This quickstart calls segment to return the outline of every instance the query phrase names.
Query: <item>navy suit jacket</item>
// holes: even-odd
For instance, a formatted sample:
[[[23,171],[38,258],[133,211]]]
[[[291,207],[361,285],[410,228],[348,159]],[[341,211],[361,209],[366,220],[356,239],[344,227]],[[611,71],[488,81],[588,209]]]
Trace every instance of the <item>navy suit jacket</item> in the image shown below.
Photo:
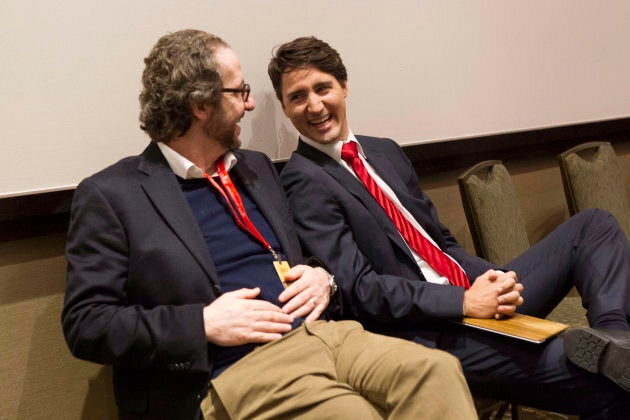
[[[64,333],[70,349],[75,356],[94,362],[113,365],[116,402],[120,408],[139,417],[193,418],[198,410],[200,400],[205,397],[212,365],[212,355],[205,337],[202,309],[221,294],[216,270],[197,222],[174,174],[157,146],[152,142],[141,155],[124,159],[81,182],[74,195],[67,248],[68,267],[66,296],[62,317]],[[303,262],[300,246],[276,171],[269,159],[261,153],[242,150],[234,152],[239,161],[230,173],[238,177],[273,229],[291,266]]]
[[[464,289],[430,283],[426,281],[411,253],[391,220],[359,180],[328,155],[301,141],[281,174],[281,180],[287,193],[298,231],[305,252],[315,252],[335,275],[342,292],[344,318],[357,319],[373,331],[408,337],[404,330],[411,329],[416,340],[431,345],[437,340],[441,321],[461,318]],[[454,258],[463,268],[471,280],[494,266],[484,260],[466,253],[446,227],[439,222],[433,203],[420,189],[415,171],[400,147],[391,139],[357,136],[368,161],[395,193],[398,198],[442,249]]]

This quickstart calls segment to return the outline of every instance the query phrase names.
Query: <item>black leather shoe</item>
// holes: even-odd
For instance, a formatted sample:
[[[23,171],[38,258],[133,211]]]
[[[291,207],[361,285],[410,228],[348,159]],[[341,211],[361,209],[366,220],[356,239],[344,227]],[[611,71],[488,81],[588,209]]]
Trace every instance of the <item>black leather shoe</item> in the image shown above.
[[[569,360],[578,366],[590,372],[603,374],[625,390],[630,392],[630,332],[626,331],[586,328],[568,330],[564,337],[564,343],[565,351]]]

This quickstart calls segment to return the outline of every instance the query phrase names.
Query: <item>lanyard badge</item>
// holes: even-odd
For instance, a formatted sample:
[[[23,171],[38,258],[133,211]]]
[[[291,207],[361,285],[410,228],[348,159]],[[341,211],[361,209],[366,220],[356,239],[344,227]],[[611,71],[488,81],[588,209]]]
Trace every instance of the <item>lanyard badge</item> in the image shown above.
[[[217,161],[217,171],[221,185],[217,184],[212,177],[205,173],[204,176],[216,190],[220,193],[227,205],[237,226],[248,233],[253,237],[271,253],[274,259],[273,264],[280,280],[285,288],[289,285],[285,280],[285,275],[290,269],[288,262],[281,259],[279,254],[275,252],[271,246],[262,235],[251,221],[246,212],[241,198],[225,168],[223,160]]]

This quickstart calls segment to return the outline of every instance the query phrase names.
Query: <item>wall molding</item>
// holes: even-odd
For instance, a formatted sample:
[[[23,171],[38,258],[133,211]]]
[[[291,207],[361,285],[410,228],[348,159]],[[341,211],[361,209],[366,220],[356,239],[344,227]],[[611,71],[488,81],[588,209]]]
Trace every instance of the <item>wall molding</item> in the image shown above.
[[[630,141],[630,117],[615,119],[504,133],[469,137],[429,143],[406,144],[402,147],[413,163],[419,175],[423,175],[468,167],[482,160],[493,159],[507,160],[544,156],[554,156],[567,149],[581,143],[589,141],[608,141],[612,143]],[[39,236],[65,233],[68,226],[69,212],[74,188],[59,191],[36,193],[11,197],[0,198],[0,242],[24,239]],[[274,162],[279,171],[287,160],[279,160]]]

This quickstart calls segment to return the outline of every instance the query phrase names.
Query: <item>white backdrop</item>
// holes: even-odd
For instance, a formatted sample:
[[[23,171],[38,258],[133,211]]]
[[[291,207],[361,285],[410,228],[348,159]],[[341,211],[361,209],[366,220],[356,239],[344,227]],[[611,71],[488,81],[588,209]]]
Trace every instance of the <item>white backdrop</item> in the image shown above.
[[[630,2],[626,0],[589,1],[583,0],[469,0],[380,0],[311,1],[297,0],[113,0],[103,1],[73,0],[55,1],[3,0],[0,4],[0,119],[2,146],[0,157],[0,197],[73,187],[84,177],[127,155],[141,152],[148,140],[138,127],[138,96],[144,57],[162,34],[186,28],[196,28],[214,32],[228,41],[239,55],[247,81],[251,83],[258,108],[242,121],[243,146],[263,151],[273,158],[288,157],[296,142],[296,134],[277,103],[265,70],[273,46],[303,35],[317,35],[339,50],[349,71],[350,95],[350,125],[355,133],[388,136],[403,144],[433,141],[630,116]]]

